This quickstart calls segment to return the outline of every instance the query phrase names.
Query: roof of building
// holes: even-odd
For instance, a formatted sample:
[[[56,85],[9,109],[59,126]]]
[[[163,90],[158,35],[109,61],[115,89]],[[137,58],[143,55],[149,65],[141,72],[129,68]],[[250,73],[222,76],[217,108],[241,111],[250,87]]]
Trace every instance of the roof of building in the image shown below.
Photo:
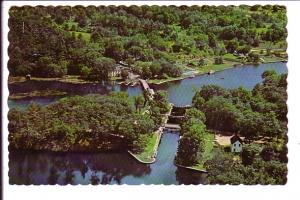
[[[242,139],[237,135],[234,135],[234,136],[230,138],[230,140],[231,144],[235,143],[236,141],[240,141],[238,142],[243,143]]]

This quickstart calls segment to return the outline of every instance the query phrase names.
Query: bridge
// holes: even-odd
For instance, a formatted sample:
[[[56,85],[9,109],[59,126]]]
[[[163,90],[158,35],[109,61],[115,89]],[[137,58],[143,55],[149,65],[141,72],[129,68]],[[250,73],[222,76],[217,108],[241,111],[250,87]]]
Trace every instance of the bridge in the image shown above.
[[[162,126],[164,130],[177,132],[181,130],[180,124],[181,125],[185,118],[186,109],[192,108],[191,107],[190,105],[182,106],[176,106],[172,105],[172,107],[170,111],[166,114],[165,119],[164,125]],[[150,96],[152,99],[155,93],[153,89],[152,90],[146,80],[142,79],[139,79],[139,83],[140,82],[143,89],[143,90],[148,92]]]
[[[151,96],[152,98],[155,93],[153,89],[152,90],[146,80],[142,79],[139,79],[140,82],[142,86],[145,91],[148,91]]]
[[[177,132],[181,130],[181,128],[179,124],[175,124],[167,123],[164,125],[164,130],[172,132]]]
[[[185,118],[186,109],[188,109],[192,107],[189,105],[186,106],[173,106],[172,111],[169,117],[168,123],[175,124],[181,124]]]

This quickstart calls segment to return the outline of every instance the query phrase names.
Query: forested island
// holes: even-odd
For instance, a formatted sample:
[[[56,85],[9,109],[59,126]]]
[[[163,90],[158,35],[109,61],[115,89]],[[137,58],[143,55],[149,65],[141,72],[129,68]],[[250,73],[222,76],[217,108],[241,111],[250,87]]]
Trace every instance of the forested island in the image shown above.
[[[154,96],[153,100],[140,95],[134,98],[129,98],[127,93],[112,93],[108,96],[94,95],[67,97],[62,99],[58,102],[45,107],[33,103],[24,111],[17,109],[11,109],[8,114],[9,124],[9,133],[10,149],[27,150],[39,150],[59,152],[69,152],[73,151],[84,152],[92,152],[112,150],[131,150],[134,152],[142,152],[151,138],[152,134],[162,123],[162,119],[161,115],[165,113],[169,110],[169,104],[167,101],[165,92],[159,91]]]
[[[9,12],[9,58],[8,67],[11,81],[24,81],[24,75],[30,75],[33,79],[40,80],[47,78],[56,78],[66,77],[62,80],[72,82],[111,80],[118,78],[125,80],[133,81],[136,76],[146,79],[151,83],[157,83],[179,79],[201,73],[213,72],[237,65],[248,63],[272,62],[287,59],[286,50],[286,10],[284,6],[273,5],[259,6],[245,6],[190,6],[128,6],[101,6],[97,7],[69,6],[45,7],[41,6],[31,7],[27,6],[19,7],[12,7]]]
[[[249,91],[241,87],[236,89],[229,90],[215,85],[207,85],[197,92],[193,99],[193,106],[186,111],[186,120],[183,124],[182,136],[180,140],[176,159],[176,163],[185,166],[191,166],[195,168],[208,170],[210,174],[208,178],[209,183],[214,184],[286,184],[287,168],[286,164],[288,160],[287,155],[287,107],[286,103],[287,97],[287,81],[286,83],[287,74],[278,75],[273,71],[266,71],[261,75],[264,79],[263,84],[257,84],[253,90]],[[245,137],[245,143],[241,154],[234,154],[228,150],[230,146],[224,146],[218,145],[213,147],[214,134],[212,130],[235,133]]]

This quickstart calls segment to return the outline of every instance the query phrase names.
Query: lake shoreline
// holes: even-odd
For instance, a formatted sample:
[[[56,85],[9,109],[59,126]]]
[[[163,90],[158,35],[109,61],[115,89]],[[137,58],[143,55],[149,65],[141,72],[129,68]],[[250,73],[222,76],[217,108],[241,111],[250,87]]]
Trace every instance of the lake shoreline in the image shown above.
[[[186,166],[178,164],[175,162],[174,163],[177,167],[181,167],[182,168],[191,170],[203,173],[210,173],[204,169],[200,169],[190,166]]]
[[[169,82],[177,81],[186,79],[191,78],[195,78],[193,77],[204,75],[210,73],[208,72],[201,72],[194,70],[197,71],[192,74],[184,77],[180,77],[169,80],[163,80],[157,83],[150,82],[152,81],[150,79],[149,84],[158,85],[160,85]],[[272,63],[287,62],[287,60],[283,59],[279,60],[273,61],[258,63],[241,63],[230,66],[223,69],[217,70],[217,69],[212,72],[211,74],[214,74],[215,72],[219,72],[223,71],[237,67],[242,67],[246,65],[256,65]]]
[[[79,76],[65,76],[67,77],[59,78],[47,78],[33,77],[28,81],[57,81],[57,82],[73,84],[73,85],[92,84],[96,84],[102,81],[87,81],[79,78]],[[153,82],[153,79],[151,79],[147,80],[149,84],[158,85],[164,84],[164,83],[182,80],[190,78],[195,78],[193,77],[204,75],[210,73],[208,72],[200,72],[196,69],[192,74],[188,75],[184,75],[176,78],[171,78],[166,80],[162,80],[158,82]],[[286,59],[279,59],[275,61],[264,62],[260,63],[240,63],[232,65],[229,66],[222,69],[216,69],[212,70],[212,74],[216,72],[218,72],[237,67],[241,66],[250,65],[256,65],[272,63],[284,62],[288,62],[287,61]],[[25,83],[27,81],[25,77],[15,77],[9,76],[8,79],[8,85]],[[120,81],[116,83],[120,85],[131,86],[135,86],[138,84],[127,84],[123,81]],[[115,80],[110,80],[113,81],[117,81]]]

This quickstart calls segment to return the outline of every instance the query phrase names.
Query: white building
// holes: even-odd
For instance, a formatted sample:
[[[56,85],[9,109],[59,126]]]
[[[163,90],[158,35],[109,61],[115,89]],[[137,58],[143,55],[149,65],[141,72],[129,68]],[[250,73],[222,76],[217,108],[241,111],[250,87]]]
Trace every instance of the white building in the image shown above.
[[[231,146],[231,152],[241,152],[242,150],[243,142],[242,140],[239,136],[235,135],[234,136],[230,138]]]

